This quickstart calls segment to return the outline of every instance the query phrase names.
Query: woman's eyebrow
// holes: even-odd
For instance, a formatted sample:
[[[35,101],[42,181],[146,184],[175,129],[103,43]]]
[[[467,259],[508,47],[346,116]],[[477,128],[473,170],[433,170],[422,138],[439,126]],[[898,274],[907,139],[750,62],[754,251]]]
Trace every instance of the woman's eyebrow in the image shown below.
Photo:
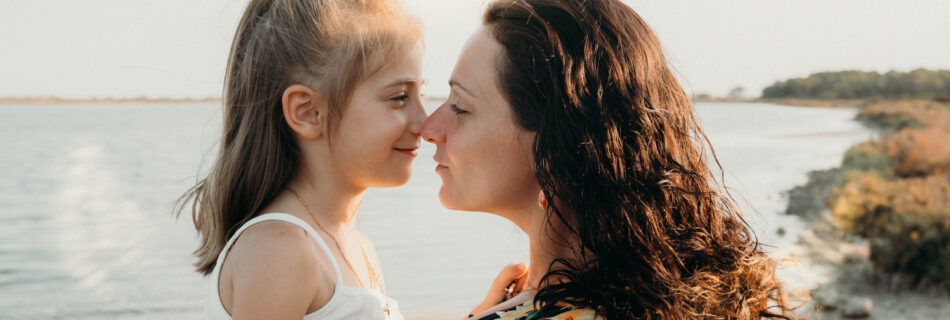
[[[458,81],[454,80],[449,80],[449,83],[450,87],[457,87],[470,96],[473,97],[477,98],[478,97],[465,87],[461,85]]]

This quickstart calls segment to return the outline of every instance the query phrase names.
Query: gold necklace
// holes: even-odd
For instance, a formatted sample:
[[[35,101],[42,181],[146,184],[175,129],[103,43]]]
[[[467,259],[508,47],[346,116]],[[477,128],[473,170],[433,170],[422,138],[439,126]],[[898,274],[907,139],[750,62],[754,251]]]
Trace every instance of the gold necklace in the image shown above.
[[[377,288],[379,289],[381,293],[385,293],[385,287],[384,282],[381,276],[377,273],[375,269],[370,262],[361,240],[361,237],[357,237],[358,242],[362,252],[364,259],[366,263],[370,278],[371,283]]]
[[[359,276],[355,269],[347,258],[339,242],[316,218],[313,212],[306,203],[294,189],[288,188],[287,190],[293,194],[302,205],[320,229],[329,236],[336,246],[345,263],[353,274],[361,288],[366,288]],[[380,292],[385,293],[385,289],[382,281],[371,264],[361,241],[359,237],[357,237],[358,242],[368,269],[371,285],[375,285]]]

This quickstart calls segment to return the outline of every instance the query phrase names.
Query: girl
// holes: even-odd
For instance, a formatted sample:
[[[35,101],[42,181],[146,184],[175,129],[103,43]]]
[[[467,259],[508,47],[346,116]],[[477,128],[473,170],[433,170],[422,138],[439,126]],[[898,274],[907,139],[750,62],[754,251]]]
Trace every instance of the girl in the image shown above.
[[[702,130],[695,120],[691,103],[666,64],[659,41],[643,20],[631,9],[618,0],[494,0],[484,16],[484,27],[473,35],[460,56],[450,79],[451,97],[430,116],[422,130],[423,138],[437,145],[437,171],[444,183],[438,196],[449,209],[491,212],[515,222],[529,237],[530,263],[522,294],[469,318],[519,320],[546,319],[726,319],[793,318],[780,282],[774,278],[775,262],[764,254],[730,198],[720,190],[707,164]]]
[[[198,271],[212,278],[207,311],[211,319],[402,319],[397,303],[387,296],[383,274],[371,242],[353,228],[357,210],[366,188],[398,186],[407,182],[419,142],[420,129],[426,115],[421,103],[421,39],[418,26],[406,17],[397,5],[388,0],[252,0],[241,18],[231,49],[224,88],[224,119],[220,150],[209,174],[180,199],[179,214],[190,203],[194,222],[201,237],[201,246],[196,251]]]

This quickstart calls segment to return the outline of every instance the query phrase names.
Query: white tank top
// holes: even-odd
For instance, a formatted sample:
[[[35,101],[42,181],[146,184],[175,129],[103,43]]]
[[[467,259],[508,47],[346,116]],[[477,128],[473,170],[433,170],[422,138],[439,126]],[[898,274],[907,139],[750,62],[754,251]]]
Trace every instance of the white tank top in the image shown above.
[[[344,286],[340,269],[332,253],[327,245],[311,226],[304,221],[292,215],[284,213],[268,213],[257,217],[244,224],[229,240],[217,258],[217,262],[209,278],[212,280],[207,297],[206,312],[207,319],[222,320],[230,320],[231,316],[225,309],[220,299],[218,285],[221,266],[230,248],[239,235],[250,226],[263,221],[276,220],[287,222],[302,227],[322,249],[324,253],[331,263],[336,277],[336,282],[333,294],[327,304],[312,313],[305,315],[303,319],[307,320],[326,319],[355,319],[388,320],[402,320],[396,301],[382,294],[379,290]]]

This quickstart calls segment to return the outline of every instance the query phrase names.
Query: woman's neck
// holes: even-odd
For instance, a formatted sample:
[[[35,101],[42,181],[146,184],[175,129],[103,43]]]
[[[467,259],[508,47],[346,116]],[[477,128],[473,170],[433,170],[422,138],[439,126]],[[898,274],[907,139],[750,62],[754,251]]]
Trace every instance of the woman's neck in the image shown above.
[[[534,206],[515,215],[506,215],[522,217],[519,221],[513,221],[529,236],[529,270],[526,279],[525,290],[538,289],[542,287],[541,280],[548,271],[554,261],[558,259],[571,259],[573,251],[572,241],[565,239],[561,236],[569,234],[564,226],[557,217],[552,217],[550,226],[548,222],[547,213],[539,207]],[[555,278],[550,278],[547,284],[558,283],[563,280]]]

